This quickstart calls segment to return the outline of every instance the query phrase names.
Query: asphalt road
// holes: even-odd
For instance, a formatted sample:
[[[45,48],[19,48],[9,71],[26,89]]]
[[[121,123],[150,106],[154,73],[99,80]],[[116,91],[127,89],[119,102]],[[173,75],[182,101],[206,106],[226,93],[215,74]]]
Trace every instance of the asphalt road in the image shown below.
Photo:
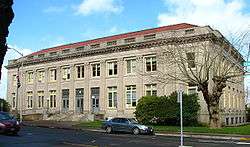
[[[179,138],[175,137],[156,136],[140,135],[135,136],[130,134],[108,134],[99,132],[81,131],[70,130],[56,129],[47,128],[31,127],[25,127],[18,133],[20,134],[16,136],[8,135],[0,135],[0,147],[175,147],[179,146]],[[187,146],[200,147],[232,147],[236,146],[245,147],[250,146],[250,144],[243,144],[239,142],[235,142],[223,140],[196,139],[189,138],[185,138],[185,143],[183,144]]]

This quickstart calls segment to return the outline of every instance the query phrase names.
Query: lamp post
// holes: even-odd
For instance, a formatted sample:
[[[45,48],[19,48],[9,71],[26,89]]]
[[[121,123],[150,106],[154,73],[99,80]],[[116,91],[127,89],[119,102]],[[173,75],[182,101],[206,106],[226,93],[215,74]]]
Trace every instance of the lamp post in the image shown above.
[[[22,122],[22,105],[21,98],[17,97],[19,96],[18,94],[18,90],[21,85],[20,84],[19,70],[19,66],[18,65],[17,78],[17,82],[16,97],[16,105],[17,103],[16,108],[16,112],[18,112],[18,105],[19,103],[19,107],[20,115],[19,113],[20,117],[20,122]],[[8,49],[12,49],[13,50],[20,55],[21,55],[21,57],[22,59],[24,55],[22,54],[24,53],[19,52],[17,49],[8,47]],[[23,79],[23,58],[21,61],[21,75]]]

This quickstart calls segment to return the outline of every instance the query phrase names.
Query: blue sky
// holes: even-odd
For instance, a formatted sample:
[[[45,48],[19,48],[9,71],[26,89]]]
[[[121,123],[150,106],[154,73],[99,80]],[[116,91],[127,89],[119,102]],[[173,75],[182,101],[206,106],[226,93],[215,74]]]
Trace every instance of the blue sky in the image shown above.
[[[200,25],[209,25],[216,29],[218,29],[227,36],[241,32],[245,32],[250,30],[250,4],[249,0],[15,0],[13,8],[15,13],[15,17],[10,29],[10,33],[8,39],[8,44],[26,54],[45,48],[68,43],[82,41],[84,40],[132,31],[172,24],[185,22]],[[6,97],[7,70],[3,69],[3,78],[0,85],[0,97]],[[7,53],[4,64],[7,65],[7,60],[19,57],[20,56],[11,50]]]

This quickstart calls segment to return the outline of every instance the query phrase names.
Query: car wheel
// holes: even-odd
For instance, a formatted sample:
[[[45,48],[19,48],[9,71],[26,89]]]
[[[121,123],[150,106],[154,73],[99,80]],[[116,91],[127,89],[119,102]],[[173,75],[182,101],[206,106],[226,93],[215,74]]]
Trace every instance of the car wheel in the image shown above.
[[[112,127],[111,126],[107,126],[106,129],[106,133],[110,134],[111,132],[112,134]]]
[[[136,135],[137,135],[141,132],[140,131],[138,128],[134,128],[133,130],[133,134]]]

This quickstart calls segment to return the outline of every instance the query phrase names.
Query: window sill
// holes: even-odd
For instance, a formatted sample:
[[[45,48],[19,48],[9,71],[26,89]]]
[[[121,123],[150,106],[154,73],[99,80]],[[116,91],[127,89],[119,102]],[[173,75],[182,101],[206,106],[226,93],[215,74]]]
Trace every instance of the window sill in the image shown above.
[[[117,110],[117,107],[107,107],[108,110]]]

